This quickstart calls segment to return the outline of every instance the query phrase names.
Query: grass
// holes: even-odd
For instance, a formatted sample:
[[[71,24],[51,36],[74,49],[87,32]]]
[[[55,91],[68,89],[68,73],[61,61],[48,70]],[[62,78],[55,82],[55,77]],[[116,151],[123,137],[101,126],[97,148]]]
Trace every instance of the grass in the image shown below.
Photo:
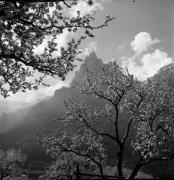
[[[116,166],[106,166],[104,170],[104,173],[107,175],[115,176],[113,175],[117,174],[116,171]],[[138,179],[153,179],[153,176],[152,176],[148,174],[146,174],[141,171],[139,171],[136,177]],[[124,168],[123,171],[124,176],[127,178],[130,176],[131,172],[131,170],[127,168]]]

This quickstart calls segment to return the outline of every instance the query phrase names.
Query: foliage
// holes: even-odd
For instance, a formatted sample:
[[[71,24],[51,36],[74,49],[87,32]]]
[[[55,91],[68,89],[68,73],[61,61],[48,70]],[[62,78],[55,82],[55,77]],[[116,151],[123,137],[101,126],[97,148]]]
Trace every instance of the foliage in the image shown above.
[[[90,173],[94,173],[94,172],[96,169],[96,165],[93,163],[84,158],[85,157],[77,156],[76,154],[68,152],[63,152],[57,157],[59,158],[55,160],[57,161],[53,163],[50,168],[46,171],[45,176],[47,177],[54,178],[62,176],[60,175],[67,176],[72,176],[76,171],[77,166],[79,166],[81,171]]]
[[[113,18],[107,15],[103,24],[98,26],[92,25],[95,19],[93,14],[88,14],[82,15],[78,11],[76,17],[70,16],[67,12],[78,3],[78,0],[73,1],[65,0],[58,0],[56,1],[46,2],[30,1],[13,1],[15,2],[4,1],[0,2],[0,37],[1,41],[0,46],[0,92],[2,96],[7,97],[10,92],[15,93],[19,91],[25,91],[28,89],[37,89],[40,84],[44,84],[43,80],[45,76],[49,75],[54,77],[58,76],[64,80],[67,73],[73,70],[74,66],[74,61],[81,60],[75,56],[80,53],[78,48],[81,43],[81,41],[88,37],[93,37],[93,30],[101,28],[108,25],[108,24]],[[60,46],[58,38],[65,31],[73,33],[73,38],[69,41],[65,47],[57,48]],[[43,52],[35,53],[36,47],[42,46],[46,41],[46,46]],[[31,78],[36,75],[39,78]],[[92,2],[88,4],[92,6]]]
[[[141,153],[140,159],[135,168],[131,177],[130,178],[135,176],[141,166],[158,160],[166,160],[174,158],[172,153],[171,155],[171,139],[173,136],[174,123],[173,121],[174,113],[173,109],[174,103],[174,92],[173,88],[168,85],[166,80],[158,78],[147,81],[143,83],[139,82],[132,77],[129,73],[123,72],[115,63],[106,71],[94,82],[92,82],[92,78],[87,75],[87,84],[85,84],[85,88],[82,90],[87,94],[92,94],[100,98],[105,100],[111,104],[111,107],[107,104],[105,105],[105,109],[103,109],[103,116],[108,118],[115,128],[115,132],[116,136],[112,136],[109,134],[103,133],[99,133],[109,137],[115,140],[119,146],[120,150],[118,154],[118,162],[117,166],[119,175],[123,175],[119,168],[119,157],[122,165],[122,160],[123,158],[122,153],[124,152],[124,148],[125,142],[129,134],[131,126],[134,124],[137,131],[135,142],[131,142],[135,150]],[[119,132],[119,118],[120,112],[126,112],[130,114],[125,135],[121,138]],[[114,107],[115,113],[113,114],[112,107]]]
[[[67,112],[65,115],[65,135],[66,143],[65,143],[59,139],[48,139],[47,143],[51,145],[50,149],[55,150],[56,148],[66,144],[66,148],[60,149],[65,152],[71,152],[75,151],[79,148],[87,150],[90,144],[98,150],[102,147],[103,142],[102,138],[109,138],[113,148],[116,149],[115,156],[117,156],[117,160],[115,163],[117,170],[116,171],[120,177],[124,177],[124,171],[125,163],[124,159],[126,144],[132,132],[135,136],[131,142],[133,148],[136,153],[138,160],[135,164],[133,169],[129,175],[129,179],[134,179],[138,173],[142,166],[160,160],[169,160],[174,157],[171,146],[172,144],[174,119],[174,90],[168,83],[167,79],[156,76],[155,78],[151,78],[144,82],[140,82],[127,72],[122,69],[114,62],[112,62],[104,66],[100,74],[96,77],[96,74],[91,73],[86,66],[87,74],[81,89],[81,93],[86,96],[96,98],[96,106],[87,102],[81,102],[73,100],[69,100],[66,102]],[[124,129],[121,126],[122,114],[126,114],[127,120]],[[107,129],[100,128],[100,123],[108,125],[109,124],[111,128]],[[101,139],[100,143],[91,143],[97,141],[95,140],[86,141],[86,139],[94,139],[97,137]],[[102,174],[104,167],[107,164],[102,164]],[[95,155],[90,153],[91,157],[95,157]]]
[[[104,172],[105,170],[105,174],[108,175],[113,176],[118,172],[115,172],[116,168],[115,166],[106,166]],[[153,176],[152,176],[148,174],[142,173],[144,172],[139,171],[136,177],[138,179],[153,179]],[[132,169],[124,168],[123,169],[123,173],[125,178],[129,178],[130,175],[132,171],[130,170]]]
[[[60,171],[65,173],[70,174],[74,171],[74,166],[78,165],[83,172],[90,169],[97,170],[103,175],[103,167],[106,160],[105,150],[103,147],[102,142],[102,138],[101,136],[97,136],[91,131],[85,128],[85,129],[78,131],[78,127],[75,132],[71,133],[68,133],[68,131],[64,131],[63,134],[59,134],[56,138],[55,136],[51,137],[46,137],[44,140],[44,144],[47,149],[48,153],[50,153],[57,160],[56,167],[62,167],[57,169],[57,170],[60,174]],[[65,163],[67,168],[68,172],[65,172],[64,167]],[[60,161],[63,157],[64,161]],[[84,168],[87,167],[88,165],[88,168]],[[63,163],[64,165],[61,164]]]
[[[17,150],[17,151],[13,149],[11,149],[7,151],[6,152],[1,149],[0,152],[0,179],[2,179],[7,176],[11,174],[9,173],[13,173],[11,172],[17,167],[15,166],[19,166],[21,167],[23,162],[26,160],[26,157],[22,154],[20,150]]]
[[[140,159],[136,166],[136,167],[140,167],[147,164],[157,161],[162,160],[170,160],[174,158],[174,153],[172,150],[173,139],[174,133],[174,120],[173,122],[174,114],[174,91],[172,87],[168,86],[168,85],[163,78],[163,82],[158,79],[152,86],[151,84],[151,90],[146,98],[146,102],[142,103],[141,107],[138,112],[136,117],[138,121],[136,127],[136,139],[132,144],[135,150],[141,154]]]
[[[106,137],[110,138],[118,151],[116,152],[117,156],[117,171],[119,176],[123,177],[123,163],[126,140],[128,139],[131,130],[136,130],[136,138],[132,141],[132,145],[135,151],[139,152],[140,156],[139,160],[132,171],[129,178],[133,180],[142,166],[159,160],[168,160],[174,157],[170,147],[171,143],[170,142],[173,135],[173,118],[174,114],[173,110],[174,102],[174,92],[173,88],[169,86],[165,78],[161,79],[156,77],[155,79],[149,79],[145,82],[140,82],[127,72],[124,71],[114,62],[106,66],[97,78],[93,78],[92,75],[87,68],[87,77],[81,90],[83,94],[96,97],[96,101],[100,101],[101,106],[95,108],[83,102],[81,103],[71,100],[66,103],[68,110],[66,114],[66,124],[72,127],[76,126],[75,132],[79,132],[84,131],[88,132],[87,136],[100,137]],[[124,134],[119,131],[120,127],[120,117],[122,112],[129,114],[129,118],[127,121],[127,125]],[[97,127],[102,121],[103,119],[113,127],[113,131],[103,130]],[[88,145],[89,144],[82,139],[87,134],[81,134],[80,139]],[[78,141],[76,138],[74,142],[79,147]],[[71,147],[69,143],[67,148]]]

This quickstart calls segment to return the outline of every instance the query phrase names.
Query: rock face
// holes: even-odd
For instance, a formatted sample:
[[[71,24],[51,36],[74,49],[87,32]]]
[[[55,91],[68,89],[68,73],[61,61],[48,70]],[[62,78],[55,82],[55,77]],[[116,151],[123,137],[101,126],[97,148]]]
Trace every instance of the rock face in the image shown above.
[[[96,52],[92,52],[89,56],[88,55],[84,61],[84,64],[82,64],[79,70],[80,71],[76,71],[75,75],[71,83],[70,84],[71,87],[75,87],[81,84],[83,80],[86,75],[87,70],[86,69],[86,68],[91,72],[94,74],[98,74],[100,72],[104,65],[101,59],[97,58],[96,54],[94,53]]]
[[[4,133],[10,130],[11,128],[11,132],[20,128],[21,129],[29,129],[30,126],[32,126],[31,132],[33,132],[33,129],[42,128],[45,133],[45,130],[46,132],[44,122],[47,126],[46,129],[49,129],[50,120],[51,116],[58,116],[64,112],[65,110],[64,101],[71,98],[78,99],[79,99],[81,95],[78,87],[82,83],[84,78],[86,75],[86,67],[94,76],[100,72],[105,65],[103,64],[102,60],[97,57],[94,51],[90,55],[85,58],[84,63],[83,63],[78,71],[76,71],[75,75],[69,87],[63,87],[55,91],[54,96],[48,99],[42,101],[38,103],[31,108],[22,109],[22,110],[12,113],[8,113],[2,114],[4,115],[0,117],[0,133]],[[167,75],[166,79],[167,78],[170,85],[174,87],[174,63],[161,68],[153,78],[159,77],[163,77]],[[86,98],[87,101],[93,101],[89,98]],[[3,105],[1,109],[4,113]],[[38,128],[34,128],[35,125]],[[52,124],[50,128],[51,130],[52,126]]]
[[[166,79],[169,85],[174,88],[174,63],[170,64],[166,66],[165,66],[159,70],[155,76],[154,75],[154,79],[157,75],[158,76],[162,79],[162,78]]]
[[[85,65],[94,76],[100,72],[105,65],[101,59],[97,58],[96,54],[93,52],[88,56],[87,56],[80,68],[76,73],[72,81],[68,87],[63,87],[55,91],[54,96],[41,102],[37,104],[31,108],[26,110],[26,113],[22,112],[25,110],[18,111],[16,115],[13,113],[4,115],[2,120],[0,117],[0,123],[6,121],[10,122],[15,119],[20,119],[20,123],[11,125],[7,123],[5,128],[5,125],[0,124],[1,130],[3,129],[3,132],[7,132],[0,136],[0,145],[6,147],[12,146],[14,145],[19,146],[24,149],[25,153],[29,155],[31,159],[38,160],[42,160],[47,158],[43,151],[43,149],[35,143],[35,139],[42,137],[46,135],[54,132],[62,128],[62,124],[58,121],[52,121],[52,117],[60,117],[66,110],[63,102],[71,98],[79,100],[82,98],[84,100],[95,106],[95,99],[91,97],[81,97],[81,95],[78,87],[82,82],[86,74],[86,70]],[[153,78],[166,76],[166,71],[169,75],[165,78],[167,78],[172,87],[174,87],[174,63],[165,67],[161,68],[158,72]],[[128,118],[123,116],[123,117],[122,123]],[[102,125],[106,128],[110,128],[106,125]],[[124,122],[122,127],[124,128]],[[112,152],[114,150],[111,148]]]
[[[168,72],[166,71],[173,72],[174,74],[174,63],[172,63],[170,64],[165,66],[161,68],[158,72],[159,73]]]
[[[69,87],[63,87],[55,91],[54,96],[39,103],[33,106],[32,108],[15,112],[16,113],[4,114],[0,119],[0,123],[2,123],[0,126],[0,130],[3,135],[1,135],[0,144],[7,146],[10,144],[20,144],[32,139],[34,137],[41,136],[48,133],[53,132],[57,127],[57,126],[61,126],[58,122],[56,126],[55,124],[56,123],[51,120],[54,116],[58,117],[66,111],[64,104],[65,101],[71,98],[76,99],[80,99],[81,95],[79,90],[80,89],[76,87],[81,84],[86,74],[85,66],[94,74],[98,74],[101,70],[104,65],[101,59],[97,58],[96,54],[93,52],[88,56],[87,56],[80,68],[76,73]],[[93,99],[88,98],[84,99],[89,101],[93,101]]]

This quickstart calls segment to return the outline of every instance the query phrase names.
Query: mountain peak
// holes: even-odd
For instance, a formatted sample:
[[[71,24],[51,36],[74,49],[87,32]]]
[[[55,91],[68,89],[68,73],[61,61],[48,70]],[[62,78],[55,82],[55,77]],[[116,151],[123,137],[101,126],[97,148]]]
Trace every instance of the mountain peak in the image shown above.
[[[95,52],[93,50],[89,55],[88,54],[84,60],[84,63],[82,64],[84,64],[89,68],[90,68],[91,72],[94,68],[95,69],[96,66],[99,65],[103,64],[102,60],[98,58]],[[88,67],[89,65],[90,67]]]
[[[169,64],[159,69],[158,73],[166,71],[172,71],[170,70],[174,71],[174,63],[170,63],[172,64]]]
[[[158,70],[158,72],[152,77],[155,78],[157,77],[164,80],[168,83],[168,85],[174,88],[174,83],[173,79],[174,75],[174,63],[172,63],[170,64],[165,66]]]
[[[97,58],[97,56],[95,52],[96,51],[92,51],[87,57],[92,58]]]
[[[92,52],[84,59],[84,63],[81,65],[79,70],[75,72],[75,75],[70,85],[71,86],[76,86],[77,84],[81,84],[82,81],[86,74],[86,70],[84,66],[85,65],[88,69],[89,71],[95,73],[93,74],[97,74],[102,71],[101,70],[104,65],[102,60],[101,59],[97,57],[96,53],[94,51]]]

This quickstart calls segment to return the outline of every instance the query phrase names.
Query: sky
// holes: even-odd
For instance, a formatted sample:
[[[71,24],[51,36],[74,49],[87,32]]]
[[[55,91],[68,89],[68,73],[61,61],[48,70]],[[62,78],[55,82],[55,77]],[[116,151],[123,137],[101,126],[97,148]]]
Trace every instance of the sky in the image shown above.
[[[80,0],[77,6],[72,9],[68,12],[71,16],[75,16],[77,10],[83,10],[82,14],[96,12],[96,19],[95,23],[98,25],[102,23],[105,16],[108,14],[116,18],[105,28],[98,30],[94,33],[95,37],[84,41],[80,47],[82,51],[82,57],[85,58],[91,51],[95,51],[98,57],[102,59],[104,63],[111,61],[116,61],[121,66],[128,69],[130,73],[140,80],[144,80],[154,75],[160,68],[173,62],[174,56],[174,0],[136,0],[136,2],[132,2],[131,0],[95,0],[94,5],[90,7],[86,5],[85,0]],[[2,100],[3,101],[10,105],[11,102],[15,102],[19,104],[27,104],[29,105],[54,94],[55,90],[68,85],[73,77],[74,71],[68,75],[66,80],[62,82],[59,78],[53,79],[48,77],[47,82],[50,82],[50,87],[41,87],[36,91],[31,91],[24,93],[18,93]],[[73,35],[65,31],[58,40],[63,46],[67,42],[69,37]],[[39,47],[41,51],[43,47]]]

